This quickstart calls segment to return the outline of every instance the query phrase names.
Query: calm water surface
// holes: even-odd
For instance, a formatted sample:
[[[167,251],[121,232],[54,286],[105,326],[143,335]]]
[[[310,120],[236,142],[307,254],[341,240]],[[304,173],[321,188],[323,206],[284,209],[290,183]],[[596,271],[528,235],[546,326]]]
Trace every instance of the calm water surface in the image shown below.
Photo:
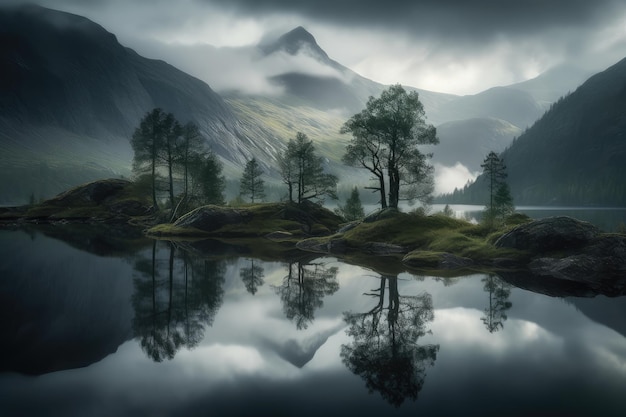
[[[347,264],[336,259],[293,256],[275,260],[245,253],[245,249],[204,242],[193,245],[124,237],[91,231],[50,227],[28,231],[0,231],[0,307],[3,329],[0,365],[0,416],[206,416],[247,415],[262,416],[355,415],[468,416],[477,415],[626,416],[626,299],[600,296],[585,298],[548,296],[517,288],[498,276],[481,274],[450,278],[422,276],[406,272],[391,263],[374,268]]]

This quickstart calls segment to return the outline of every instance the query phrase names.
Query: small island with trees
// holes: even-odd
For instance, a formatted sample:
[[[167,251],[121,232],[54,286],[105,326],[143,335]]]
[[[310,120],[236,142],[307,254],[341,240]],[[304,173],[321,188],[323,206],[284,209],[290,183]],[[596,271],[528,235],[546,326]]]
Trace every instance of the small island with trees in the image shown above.
[[[76,222],[105,224],[109,226],[141,228],[149,237],[172,239],[234,239],[249,245],[274,246],[278,251],[297,250],[328,254],[357,262],[371,262],[372,255],[387,262],[400,262],[408,268],[431,271],[474,270],[526,270],[537,276],[593,280],[598,285],[607,285],[626,276],[626,234],[603,234],[590,224],[569,218],[558,218],[536,221],[515,212],[506,177],[506,165],[495,152],[489,152],[481,166],[488,185],[488,197],[482,223],[476,224],[455,217],[448,206],[441,212],[429,215],[425,208],[431,204],[434,187],[433,168],[429,163],[430,154],[421,153],[419,146],[438,144],[435,126],[427,124],[423,107],[416,92],[394,84],[376,98],[370,96],[365,109],[349,118],[340,131],[351,136],[342,159],[345,164],[372,174],[373,184],[365,188],[379,196],[380,210],[366,216],[356,186],[351,189],[350,197],[334,211],[324,208],[325,198],[337,199],[337,176],[325,171],[324,159],[316,153],[314,142],[299,131],[277,155],[276,164],[286,192],[282,202],[267,202],[263,169],[255,157],[247,160],[239,184],[239,197],[227,204],[224,195],[225,181],[222,164],[193,124],[182,125],[172,114],[156,108],[146,114],[132,136],[134,180],[101,180],[75,188],[39,204],[1,209],[0,220],[5,224],[29,222],[67,223]],[[420,202],[418,208],[407,214],[398,209],[402,200]]]

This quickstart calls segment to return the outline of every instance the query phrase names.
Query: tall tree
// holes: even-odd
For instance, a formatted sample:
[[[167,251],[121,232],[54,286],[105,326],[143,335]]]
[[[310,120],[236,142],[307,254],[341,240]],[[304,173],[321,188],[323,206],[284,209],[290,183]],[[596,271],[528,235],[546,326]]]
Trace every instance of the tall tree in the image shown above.
[[[401,197],[411,200],[416,199],[428,202],[432,193],[432,168],[428,163],[429,155],[419,152],[418,145],[439,143],[435,127],[426,123],[424,109],[417,92],[414,91],[407,93],[401,85],[395,85],[382,92],[379,98],[370,97],[364,110],[352,116],[341,128],[340,133],[352,133],[352,138],[343,157],[343,161],[349,165],[365,168],[374,175],[377,185],[371,188],[380,193],[381,207],[397,208]],[[388,200],[384,192],[388,189]],[[403,185],[405,191],[400,194]],[[386,188],[385,177],[388,184]]]
[[[509,188],[506,182],[507,175],[506,171],[506,167],[503,161],[495,152],[490,151],[481,165],[483,169],[483,173],[489,192],[489,203],[486,208],[485,215],[487,222],[492,222],[496,220],[501,219],[513,211],[513,203]]]
[[[170,208],[173,214],[175,207],[174,184],[174,171],[177,161],[177,150],[183,129],[172,113],[168,113],[163,121],[163,125],[164,139],[162,148],[158,155],[167,172],[169,198]]]
[[[294,188],[297,193],[297,204],[310,200],[315,200],[322,201],[326,195],[336,199],[336,191],[337,177],[331,174],[325,173],[323,167],[323,159],[315,153],[315,148],[313,142],[303,133],[297,131],[296,138],[289,141],[286,150],[279,155],[279,164],[283,181],[288,187],[289,201],[294,202],[293,194]]]
[[[253,204],[256,199],[265,199],[264,182],[261,176],[263,175],[263,171],[255,157],[247,162],[240,181],[240,195],[248,197]]]
[[[200,158],[197,175],[199,175],[199,182],[201,189],[201,201],[205,204],[212,204],[221,205],[225,203],[224,198],[225,182],[225,178],[222,174],[222,164],[215,153],[212,151],[208,151],[206,155]]]
[[[156,183],[157,177],[157,169],[159,162],[159,157],[165,138],[166,133],[164,123],[167,116],[161,108],[155,108],[144,116],[135,130],[131,140],[131,145],[134,152],[133,169],[137,175],[148,172],[151,178],[153,206],[158,209],[158,203],[156,193],[157,187]]]
[[[199,181],[195,181],[194,187],[194,177],[193,173],[199,169],[194,169],[194,165],[200,165],[203,158],[207,152],[206,142],[195,123],[189,122],[182,129],[182,135],[177,143],[176,152],[176,166],[177,170],[182,177],[183,189],[179,202],[172,216],[174,218],[179,208],[181,208],[186,211],[190,210],[193,206],[193,200],[197,197]]]

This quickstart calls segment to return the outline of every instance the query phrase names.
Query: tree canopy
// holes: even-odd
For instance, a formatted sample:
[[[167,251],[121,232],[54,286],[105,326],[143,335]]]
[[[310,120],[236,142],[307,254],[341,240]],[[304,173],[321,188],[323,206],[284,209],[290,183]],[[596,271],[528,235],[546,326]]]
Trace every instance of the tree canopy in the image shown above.
[[[153,204],[158,209],[157,191],[167,191],[173,219],[181,205],[186,211],[198,204],[222,204],[224,200],[225,179],[222,175],[222,165],[216,155],[206,147],[206,141],[195,124],[191,123],[182,126],[172,113],[165,113],[161,108],[155,108],[144,116],[135,130],[131,142],[134,152],[133,169],[137,175],[147,175],[150,179]],[[158,178],[165,173],[168,185],[160,188],[158,184]],[[176,187],[182,188],[176,205]]]
[[[426,123],[424,109],[417,92],[413,91],[407,93],[401,85],[395,85],[382,92],[379,98],[370,97],[364,110],[352,116],[341,128],[340,133],[352,133],[352,138],[343,157],[344,163],[369,170],[374,176],[376,183],[371,189],[380,193],[381,208],[390,207],[397,208],[401,198],[411,200],[417,199],[423,202],[430,202],[434,187],[432,166],[428,162],[430,155],[419,152],[418,145],[435,144],[439,143],[435,127]]]

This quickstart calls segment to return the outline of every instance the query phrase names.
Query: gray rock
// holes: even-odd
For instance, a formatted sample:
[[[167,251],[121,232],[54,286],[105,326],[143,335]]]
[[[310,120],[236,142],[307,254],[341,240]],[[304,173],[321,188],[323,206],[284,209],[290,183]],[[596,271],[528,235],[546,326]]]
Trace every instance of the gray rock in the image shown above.
[[[534,260],[529,264],[529,268],[535,275],[550,276],[557,278],[573,280],[581,282],[626,281],[626,236],[614,235],[607,235],[593,240],[590,244],[571,255],[563,258],[543,257]]]
[[[354,221],[344,225],[340,228],[337,231],[337,233],[341,234],[353,229],[361,223],[361,221]]]
[[[329,254],[344,254],[347,250],[347,245],[345,239],[334,239],[327,241],[321,242],[317,239],[313,238],[314,239],[307,239],[297,242],[296,247],[301,250],[311,252]]]
[[[565,216],[559,216],[542,219],[518,226],[502,236],[495,242],[495,246],[501,248],[510,248],[530,251],[534,253],[544,253],[563,250],[577,249],[587,245],[590,241],[598,236],[599,232],[598,228],[591,224]]]
[[[218,207],[219,206],[208,205],[196,209],[177,220],[173,225],[180,227],[190,227],[209,232],[216,230],[228,224],[237,224],[245,222],[251,219],[252,215],[247,210]]]

